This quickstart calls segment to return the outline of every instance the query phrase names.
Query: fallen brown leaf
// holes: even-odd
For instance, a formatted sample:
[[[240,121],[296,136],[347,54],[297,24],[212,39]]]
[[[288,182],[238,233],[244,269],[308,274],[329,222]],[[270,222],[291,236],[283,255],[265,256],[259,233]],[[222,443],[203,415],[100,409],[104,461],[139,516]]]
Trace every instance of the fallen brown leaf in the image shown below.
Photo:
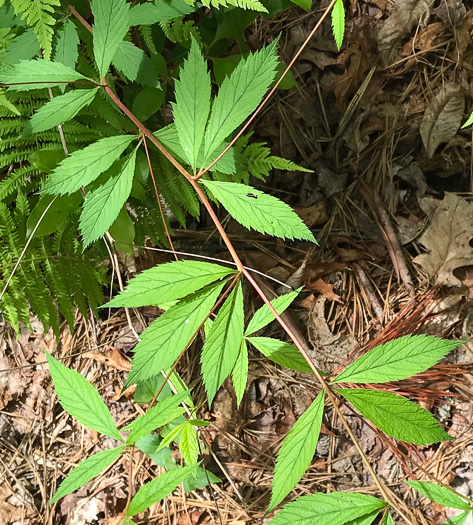
[[[123,356],[118,348],[112,348],[109,355],[102,354],[96,351],[91,351],[84,354],[83,355],[84,358],[93,359],[108,366],[110,366],[120,371],[128,372],[131,368],[131,363]]]
[[[342,303],[340,296],[333,292],[334,285],[326,282],[320,278],[314,282],[310,282],[305,286],[311,290],[317,291],[325,296],[328,300],[337,302]]]

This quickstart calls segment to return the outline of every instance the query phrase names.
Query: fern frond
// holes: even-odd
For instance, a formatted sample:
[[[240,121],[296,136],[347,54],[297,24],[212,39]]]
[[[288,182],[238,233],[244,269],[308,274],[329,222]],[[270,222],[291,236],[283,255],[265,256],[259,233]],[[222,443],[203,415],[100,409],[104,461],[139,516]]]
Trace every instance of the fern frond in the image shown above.
[[[230,6],[239,7],[245,9],[254,10],[262,12],[268,12],[264,5],[257,0],[201,0],[203,5],[207,7],[213,6],[214,7],[226,7]]]

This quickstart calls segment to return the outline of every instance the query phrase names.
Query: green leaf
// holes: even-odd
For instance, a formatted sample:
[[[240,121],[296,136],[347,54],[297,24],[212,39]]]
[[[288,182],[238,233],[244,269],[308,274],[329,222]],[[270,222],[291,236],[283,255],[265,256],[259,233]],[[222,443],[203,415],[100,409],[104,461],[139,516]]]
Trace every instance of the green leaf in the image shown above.
[[[278,62],[276,52],[278,40],[275,40],[272,44],[240,61],[230,77],[225,79],[213,104],[211,113],[205,136],[205,145],[204,162],[206,162],[214,150],[255,110],[274,78]]]
[[[204,383],[210,406],[217,391],[232,371],[238,358],[243,337],[244,323],[243,297],[241,284],[239,280],[220,309],[213,323],[203,348],[201,357],[202,373]]]
[[[63,497],[81,487],[98,475],[116,460],[125,449],[125,445],[114,449],[102,451],[87,458],[71,471],[61,484],[51,500],[50,505],[57,501]]]
[[[390,436],[402,441],[419,445],[424,445],[453,439],[440,426],[431,413],[405,398],[392,393],[361,389],[336,389],[336,391],[348,400],[364,416],[381,430]]]
[[[135,236],[135,232],[134,223],[127,212],[126,205],[124,205],[118,215],[118,216],[109,229],[109,233],[115,241],[115,248],[118,250],[131,255],[134,253],[133,243]]]
[[[268,512],[275,508],[291,491],[298,483],[309,466],[315,453],[320,432],[324,408],[324,391],[321,391],[311,405],[301,416],[296,422],[286,437],[278,453],[272,484],[272,494],[270,503],[268,508]]]
[[[442,525],[463,525],[467,519],[470,515],[471,511],[466,511],[456,516],[449,519],[441,524]]]
[[[394,525],[394,522],[392,517],[390,513],[388,512],[385,517],[385,518],[381,524],[382,525]]]
[[[74,68],[78,58],[78,53],[79,39],[75,24],[70,19],[66,19],[63,25],[58,30],[56,34],[56,43],[53,58],[54,56],[54,61],[59,62],[68,67]]]
[[[235,389],[237,400],[237,407],[241,406],[240,405],[245,391],[248,378],[248,352],[246,342],[243,338],[241,344],[237,360],[232,371],[232,381]]]
[[[195,464],[167,472],[147,483],[141,487],[132,500],[128,509],[127,516],[131,517],[145,510],[150,506],[159,501],[171,493],[175,488],[196,471],[198,465]]]
[[[338,50],[340,50],[343,40],[345,29],[345,12],[343,2],[343,0],[337,0],[332,10],[331,16],[332,22],[332,28],[334,37]]]
[[[371,496],[351,492],[347,493],[336,492],[329,494],[317,493],[304,496],[284,506],[280,513],[268,523],[272,525],[345,525],[350,521],[384,508],[387,504]]]
[[[33,28],[32,27],[16,38],[12,45],[9,46],[3,56],[2,65],[13,65],[17,63],[21,60],[28,60],[33,58],[38,55],[40,48],[39,42]]]
[[[159,85],[159,80],[151,59],[139,48],[132,43],[127,41],[122,41],[119,45],[112,61],[113,66],[124,74],[129,80],[136,81],[137,83],[155,86]]]
[[[225,283],[220,282],[209,286],[186,297],[169,309],[151,324],[141,335],[141,340],[135,348],[135,354],[132,362],[132,366],[125,385],[127,387],[137,382],[142,381],[160,373],[164,369],[170,367],[181,353],[192,340],[198,328],[205,320],[218,297]]]
[[[265,304],[257,310],[248,325],[245,331],[245,336],[251,335],[251,334],[260,330],[272,322],[275,318],[274,314],[270,310],[268,306]],[[271,301],[271,304],[279,315],[284,312],[293,301],[299,294],[303,287],[300,288],[292,292],[282,295]]]
[[[69,216],[78,209],[82,202],[82,196],[78,192],[68,196],[55,197],[48,195],[41,197],[37,204],[32,211],[27,221],[27,225],[26,236],[29,237],[46,209],[54,198],[55,199],[44,216],[34,235],[36,237],[44,236],[56,232]]]
[[[189,5],[183,0],[173,0],[169,2],[165,0],[157,0],[153,3],[148,3],[134,6],[130,10],[129,24],[132,26],[141,25],[151,25],[160,22],[165,22],[184,16],[193,12],[195,8]]]
[[[376,517],[381,511],[383,509],[378,509],[368,514],[355,519],[345,523],[345,525],[371,525]]]
[[[91,5],[92,12],[94,16],[93,37],[93,46],[95,59],[101,79],[107,72],[110,64],[120,44],[124,38],[129,28],[129,7],[126,0],[92,0]]]
[[[466,501],[447,488],[432,482],[412,481],[406,481],[407,484],[415,489],[429,499],[444,506],[462,510],[471,510],[471,508],[467,501]]]
[[[112,417],[106,405],[93,385],[77,372],[64,366],[61,362],[55,359],[46,351],[46,355],[54,385],[55,391],[63,408],[80,423],[91,429],[123,442],[119,432],[116,427]]]
[[[162,450],[170,444],[168,443],[170,443],[174,441],[178,442],[180,438],[180,435],[182,431],[184,426],[186,423],[185,422],[175,427],[166,434],[157,449],[157,451],[161,451]]]
[[[473,112],[472,112],[467,120],[461,127],[461,129],[463,129],[473,124]]]
[[[247,340],[258,350],[269,359],[278,364],[287,368],[308,373],[312,373],[312,370],[299,351],[294,345],[276,339],[265,337],[248,337]]]
[[[375,347],[352,363],[334,379],[333,383],[347,382],[352,383],[380,383],[405,379],[428,369],[454,349],[461,345],[464,341],[448,341],[432,336],[420,335],[414,336],[408,335]]]
[[[206,63],[194,38],[193,37],[188,58],[184,63],[180,73],[180,79],[175,84],[175,90],[176,102],[173,106],[174,120],[181,145],[184,150],[187,159],[195,174],[196,172],[198,155],[204,138],[204,133],[210,110],[211,82]]]
[[[291,0],[292,2],[293,3],[307,10],[310,10],[312,6],[312,0]]]
[[[187,465],[195,464],[198,460],[199,452],[197,432],[196,426],[193,425],[188,422],[183,425],[183,427],[179,445],[179,450]]]
[[[127,444],[131,444],[141,439],[156,429],[165,425],[184,413],[185,409],[181,405],[190,391],[186,391],[170,397],[161,401],[151,408],[143,415],[139,417],[122,430],[131,430],[130,434],[127,440]]]
[[[75,151],[68,157],[62,161],[59,165],[51,174],[45,185],[42,189],[42,193],[55,194],[70,194],[89,184],[99,177],[99,175],[108,169],[130,144],[135,137],[132,135],[120,135],[118,136],[108,137],[98,140],[85,148]]]
[[[80,228],[83,239],[83,245],[86,247],[93,242],[100,238],[111,226],[118,216],[124,204],[130,195],[135,168],[136,158],[136,148],[132,153],[119,162],[119,173],[111,178],[104,184],[88,194],[84,204],[80,219]]]
[[[165,381],[165,377],[161,374],[150,378],[137,384],[133,397],[136,402],[140,404],[146,404],[150,402],[156,394],[162,387],[158,400],[164,400],[173,394],[168,382],[163,387],[163,382]]]
[[[53,62],[42,59],[34,60],[23,60],[12,66],[5,67],[0,70],[0,82],[6,84],[16,84],[9,87],[10,90],[21,91],[25,91],[57,86],[81,80],[88,81],[88,79],[73,69],[65,66],[58,62]]]
[[[158,111],[164,101],[164,91],[161,89],[147,86],[137,93],[133,101],[132,112],[140,121],[144,122]],[[146,160],[147,171],[149,172],[149,168]]]
[[[200,179],[200,181],[224,207],[234,219],[247,228],[252,229],[264,234],[268,234],[282,238],[294,239],[295,238],[308,240],[312,242],[317,243],[311,232],[296,213],[286,204],[278,199],[246,185],[238,183],[220,182]]]
[[[50,129],[70,120],[83,108],[89,105],[93,100],[99,88],[94,89],[82,89],[71,91],[63,95],[54,98],[48,102],[37,111],[26,125],[24,133],[36,133]]]
[[[194,292],[215,281],[222,279],[228,275],[234,273],[232,269],[211,263],[199,261],[177,261],[159,265],[144,271],[132,279],[124,290],[116,297],[102,307],[138,307],[152,305],[161,305],[170,301],[179,299]]]

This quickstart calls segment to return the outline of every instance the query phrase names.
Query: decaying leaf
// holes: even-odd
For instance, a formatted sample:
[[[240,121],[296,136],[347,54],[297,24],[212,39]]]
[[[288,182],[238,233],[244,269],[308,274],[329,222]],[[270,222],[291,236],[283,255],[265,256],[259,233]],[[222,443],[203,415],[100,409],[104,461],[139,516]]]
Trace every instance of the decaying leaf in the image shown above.
[[[447,142],[454,137],[461,125],[464,113],[465,101],[462,91],[461,86],[452,84],[444,86],[437,94],[427,107],[420,129],[422,140],[427,152],[428,157],[431,158],[440,144]]]
[[[403,38],[408,35],[417,24],[425,25],[428,21],[430,9],[429,4],[426,0],[397,0],[387,20],[385,21],[378,34],[378,47],[383,65],[387,67],[395,60],[399,52],[401,43]]]
[[[453,273],[455,269],[470,265],[473,258],[473,249],[470,245],[470,241],[473,237],[473,204],[463,198],[451,193],[446,193],[444,199],[440,202],[430,197],[421,198],[420,204],[431,220],[430,224],[418,241],[430,252],[416,256],[413,262],[419,265],[427,272],[430,277],[435,277],[435,284],[457,287],[462,287],[462,282]]]

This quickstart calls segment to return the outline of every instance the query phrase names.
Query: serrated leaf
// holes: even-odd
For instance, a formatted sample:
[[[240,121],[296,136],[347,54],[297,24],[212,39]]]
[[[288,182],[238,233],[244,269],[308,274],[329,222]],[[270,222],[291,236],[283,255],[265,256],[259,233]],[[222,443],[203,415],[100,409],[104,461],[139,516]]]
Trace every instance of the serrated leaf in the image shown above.
[[[129,80],[136,81],[137,83],[155,87],[160,85],[158,75],[154,68],[152,60],[139,48],[132,43],[127,41],[121,41],[112,60],[113,66],[125,75]]]
[[[246,185],[238,183],[220,182],[201,179],[200,181],[224,207],[234,219],[247,228],[252,229],[264,234],[268,234],[285,239],[305,239],[317,243],[311,232],[296,213],[288,205],[276,198]]]
[[[105,450],[91,456],[86,459],[71,471],[61,484],[51,500],[50,505],[57,501],[68,494],[78,489],[97,476],[116,460],[125,449],[126,445],[109,450]]]
[[[176,103],[172,105],[175,125],[178,133],[180,143],[184,151],[187,160],[195,173],[196,173],[198,155],[203,141],[206,124],[209,117],[210,109],[211,82],[206,62],[202,55],[196,40],[193,37],[188,58],[181,69],[179,81],[175,82],[175,91]]]
[[[110,167],[129,145],[135,137],[131,135],[120,135],[118,136],[108,137],[101,139],[85,148],[73,152],[70,156],[63,160],[51,174],[42,189],[42,193],[55,194],[70,194],[91,183]]]
[[[388,435],[402,441],[419,445],[424,445],[453,439],[440,426],[431,413],[403,397],[392,393],[361,389],[336,389],[336,391],[344,397],[360,412],[376,426]]]
[[[196,426],[192,425],[188,422],[184,424],[180,438],[179,446],[179,450],[187,465],[193,464],[198,461],[199,452],[197,431]]]
[[[272,484],[272,494],[270,503],[268,508],[268,512],[275,508],[291,491],[296,486],[309,466],[315,453],[320,431],[324,409],[324,392],[322,390],[307,410],[301,415],[285,438],[277,457]]]
[[[261,308],[258,309],[250,321],[245,331],[245,336],[251,335],[251,334],[260,330],[276,319],[276,318],[265,303]],[[283,295],[272,300],[271,304],[279,315],[284,312],[297,296],[304,287],[300,287],[299,289]]]
[[[151,408],[143,415],[139,417],[122,430],[131,430],[126,444],[132,444],[149,434],[156,429],[165,425],[184,413],[185,409],[181,405],[187,397],[189,390],[167,398],[161,401]]]
[[[36,59],[34,60],[23,60],[12,66],[5,67],[0,70],[0,82],[6,84],[16,84],[9,87],[9,90],[24,91],[53,87],[81,80],[84,81],[90,80],[73,69],[66,66],[61,63],[49,61],[42,59]]]
[[[345,525],[349,521],[384,508],[387,504],[371,496],[355,493],[347,493],[335,492],[330,494],[316,493],[301,497],[294,501],[284,506],[280,513],[268,523],[272,525]]]
[[[165,22],[184,16],[193,12],[195,8],[189,5],[183,0],[174,0],[170,3],[164,0],[155,0],[154,4],[150,2],[148,3],[134,6],[130,9],[129,18],[129,22],[130,26],[141,25],[151,25],[158,22]]]
[[[68,18],[58,30],[56,34],[56,42],[53,57],[54,57],[54,61],[59,62],[68,67],[74,68],[78,58],[78,53],[79,39],[75,24]]]
[[[186,297],[169,309],[151,324],[141,335],[141,340],[135,348],[135,354],[132,362],[132,366],[125,385],[127,387],[137,382],[142,381],[160,373],[164,369],[170,367],[185,348],[198,328],[204,321],[218,297],[225,283],[221,282],[209,286]]]
[[[275,339],[267,337],[248,337],[247,341],[254,345],[257,350],[276,363],[287,368],[308,373],[312,373],[312,370],[299,351],[294,345]]]
[[[350,521],[345,523],[344,525],[371,525],[376,517],[381,511],[383,509],[378,509],[374,511],[373,512]]]
[[[432,336],[420,335],[414,336],[408,335],[378,346],[363,355],[351,364],[333,380],[333,383],[347,382],[352,383],[380,383],[405,379],[426,370],[443,358],[451,351],[461,345],[463,341],[448,341]]]
[[[129,7],[126,0],[92,0],[91,5],[92,12],[94,16],[93,37],[93,45],[95,60],[99,71],[100,77],[104,77],[108,70],[110,64],[120,44],[126,35],[129,27]]]
[[[242,340],[237,360],[232,371],[232,380],[235,390],[237,401],[237,407],[241,406],[240,405],[245,391],[248,378],[248,352],[246,342],[245,340]]]
[[[432,501],[448,507],[463,510],[471,510],[471,508],[467,501],[466,501],[451,491],[447,488],[432,482],[412,481],[407,481],[406,483],[413,488]]]
[[[211,113],[205,136],[205,145],[204,162],[206,162],[212,153],[256,108],[274,79],[278,62],[276,52],[278,40],[275,40],[272,44],[240,61],[230,77],[225,79],[213,104]]]
[[[338,50],[340,50],[343,41],[345,30],[345,11],[343,3],[343,0],[337,0],[332,10],[331,15],[332,25],[332,29],[334,37]]]
[[[86,247],[93,242],[100,238],[113,224],[130,194],[135,170],[136,158],[136,149],[119,163],[119,172],[116,176],[110,177],[107,182],[93,191],[87,194],[80,218],[80,229],[83,239],[83,245]]]
[[[461,129],[463,129],[473,124],[473,112],[472,112],[467,120],[461,127]]]
[[[119,295],[102,307],[138,307],[152,305],[160,305],[184,297],[213,282],[224,278],[235,271],[231,269],[211,263],[199,261],[177,261],[158,265],[143,272],[133,278]]]
[[[157,451],[163,450],[166,447],[172,442],[174,441],[178,441],[179,438],[183,428],[186,423],[183,423],[175,427],[165,435],[162,440],[157,449]]]
[[[93,89],[83,89],[71,91],[63,95],[58,96],[49,101],[36,112],[27,124],[25,129],[25,133],[36,133],[50,129],[73,118],[83,108],[89,105],[93,100],[99,88]]]
[[[2,66],[9,65],[13,65],[17,63],[21,60],[25,60],[32,59],[37,56],[40,50],[40,45],[33,28],[30,28],[20,35],[14,41],[6,50],[2,57]]]
[[[462,513],[449,519],[441,524],[442,525],[463,525],[467,519],[471,514],[471,511],[466,511]]]
[[[203,348],[201,358],[201,368],[204,383],[210,406],[217,391],[232,371],[238,358],[244,329],[243,295],[240,280],[234,288],[220,309],[213,323]]]
[[[74,418],[80,423],[91,429],[123,442],[119,432],[106,405],[93,385],[77,372],[64,366],[61,362],[55,359],[46,351],[46,355],[54,385],[55,392],[63,408]]]
[[[194,473],[198,465],[195,464],[167,472],[147,483],[138,490],[131,502],[127,512],[127,516],[131,517],[145,510],[154,503],[156,503],[172,492],[177,486]]]
[[[392,517],[390,513],[388,512],[385,517],[381,525],[394,525],[394,522]]]

